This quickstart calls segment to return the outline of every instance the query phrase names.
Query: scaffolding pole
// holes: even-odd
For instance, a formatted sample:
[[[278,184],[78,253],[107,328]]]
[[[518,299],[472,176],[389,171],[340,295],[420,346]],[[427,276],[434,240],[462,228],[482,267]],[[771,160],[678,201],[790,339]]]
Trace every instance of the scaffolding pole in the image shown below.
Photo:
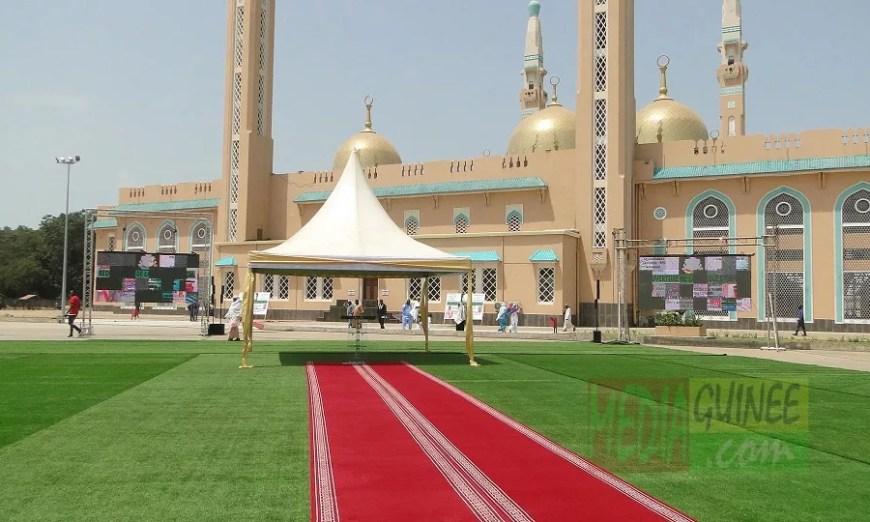
[[[779,226],[767,227],[764,239],[765,262],[764,277],[771,275],[771,285],[765,284],[765,301],[766,307],[765,312],[767,340],[767,345],[761,349],[774,350],[784,350],[779,341],[778,316],[777,304],[779,271]]]
[[[94,332],[92,320],[93,312],[93,301],[94,283],[93,276],[94,272],[95,250],[95,233],[93,229],[93,225],[96,219],[96,210],[92,209],[86,209],[82,211],[83,213],[84,228],[83,239],[83,266],[82,289],[82,324],[79,336],[93,336]]]

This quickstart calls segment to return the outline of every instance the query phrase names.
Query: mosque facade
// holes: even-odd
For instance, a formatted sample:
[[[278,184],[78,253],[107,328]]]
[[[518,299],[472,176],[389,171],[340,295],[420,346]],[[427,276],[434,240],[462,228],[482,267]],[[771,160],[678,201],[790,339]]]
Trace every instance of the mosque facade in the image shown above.
[[[817,330],[870,331],[870,128],[817,130],[773,135],[747,135],[745,99],[749,76],[740,0],[722,0],[722,33],[710,37],[719,40],[720,62],[715,70],[720,90],[720,122],[710,130],[696,112],[669,95],[666,57],[659,59],[659,95],[638,110],[635,104],[634,7],[633,0],[578,0],[577,92],[571,110],[548,79],[544,61],[539,1],[530,1],[519,102],[521,115],[503,154],[407,163],[387,138],[389,131],[374,126],[372,100],[367,98],[362,129],[339,146],[329,171],[274,172],[272,131],[274,0],[228,0],[223,157],[221,178],[208,181],[120,188],[117,203],[99,208],[97,223],[97,249],[200,253],[202,265],[212,267],[216,301],[236,295],[247,272],[248,253],[277,245],[296,231],[316,213],[335,184],[352,149],[359,149],[366,177],[388,213],[407,234],[437,248],[472,258],[475,276],[446,276],[433,280],[428,295],[435,321],[440,320],[448,294],[471,289],[485,295],[487,322],[494,318],[496,302],[521,302],[524,323],[542,325],[571,305],[578,325],[615,325],[619,301],[628,302],[626,319],[644,325],[653,311],[636,309],[638,256],[653,253],[738,253],[752,256],[752,309],[707,313],[705,323],[721,327],[763,328],[772,303],[780,316],[793,317],[802,304],[808,326]],[[334,315],[346,299],[384,300],[393,312],[408,298],[420,299],[421,281],[259,275],[258,289],[271,292],[270,319],[320,319]],[[725,238],[758,238],[776,229],[777,250],[771,251]],[[776,272],[770,274],[771,255],[775,256]],[[616,249],[629,243],[644,248]]]

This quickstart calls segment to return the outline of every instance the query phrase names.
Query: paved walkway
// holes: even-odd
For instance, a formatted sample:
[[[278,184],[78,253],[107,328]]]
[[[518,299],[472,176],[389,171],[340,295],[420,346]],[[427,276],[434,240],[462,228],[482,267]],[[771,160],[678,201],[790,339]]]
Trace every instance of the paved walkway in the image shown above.
[[[731,356],[739,356],[793,363],[815,365],[827,367],[864,371],[870,371],[870,352],[856,352],[825,350],[787,350],[781,351],[741,348],[703,347],[665,346],[670,349],[710,354],[725,354]]]

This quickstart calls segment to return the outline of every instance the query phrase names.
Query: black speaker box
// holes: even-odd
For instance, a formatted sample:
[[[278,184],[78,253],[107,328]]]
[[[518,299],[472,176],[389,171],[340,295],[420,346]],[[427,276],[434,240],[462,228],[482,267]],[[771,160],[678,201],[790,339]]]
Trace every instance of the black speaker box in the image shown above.
[[[225,325],[218,323],[213,323],[208,325],[208,335],[225,335]]]

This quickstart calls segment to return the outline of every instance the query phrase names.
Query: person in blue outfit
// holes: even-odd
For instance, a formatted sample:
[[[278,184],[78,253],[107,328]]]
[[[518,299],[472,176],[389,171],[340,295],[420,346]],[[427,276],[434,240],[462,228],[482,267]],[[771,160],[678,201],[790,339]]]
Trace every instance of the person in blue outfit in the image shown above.
[[[511,306],[506,303],[502,303],[502,304],[498,311],[496,319],[498,326],[498,332],[505,332],[506,328],[507,328],[510,315],[509,311]]]
[[[406,329],[410,330],[412,326],[412,306],[410,300],[406,300],[406,302],[401,309],[402,329]]]

